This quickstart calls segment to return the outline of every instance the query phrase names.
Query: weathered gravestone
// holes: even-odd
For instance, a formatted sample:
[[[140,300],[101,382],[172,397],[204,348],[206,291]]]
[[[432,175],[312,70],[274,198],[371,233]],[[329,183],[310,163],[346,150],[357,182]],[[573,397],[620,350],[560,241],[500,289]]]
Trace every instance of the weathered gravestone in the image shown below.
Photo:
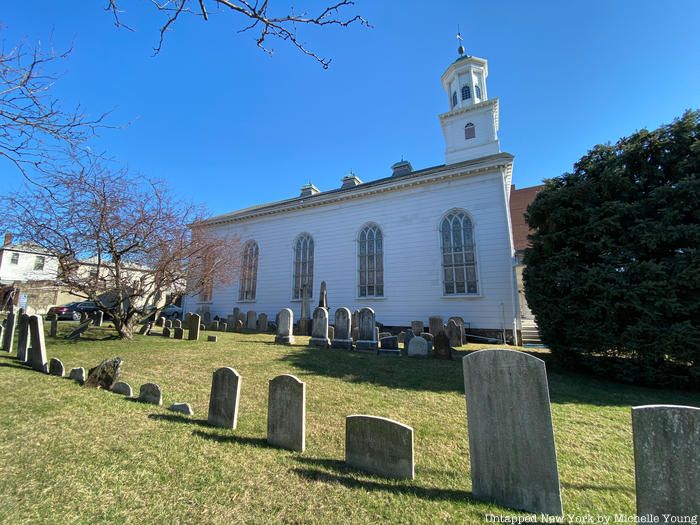
[[[235,330],[237,318],[232,314],[227,317],[227,323],[226,321],[227,327],[227,332],[234,332]]]
[[[365,308],[360,309],[358,316],[358,325],[359,331],[356,346],[356,351],[364,351],[368,352],[377,350],[377,333],[375,315],[373,309],[365,307]]]
[[[286,308],[279,311],[278,318],[277,334],[275,338],[275,343],[282,344],[294,344],[295,339],[292,333],[293,327],[293,310]]]
[[[545,365],[542,360],[521,352],[501,349],[477,351],[463,358],[463,369],[467,407],[468,428],[473,496],[478,499],[525,511],[560,516],[562,512],[559,480]]]
[[[268,317],[266,313],[260,313],[258,317],[257,324],[257,328],[259,332],[263,333],[267,333],[269,329]]]
[[[149,335],[151,330],[151,323],[149,322],[145,322],[140,329],[138,333],[141,335]]]
[[[166,320],[164,323],[164,327],[169,329],[173,329],[173,324],[172,320]]]
[[[331,342],[334,337],[335,329],[333,326],[329,325],[328,330],[328,337]]]
[[[182,322],[180,319],[176,319],[172,321],[172,327],[175,328],[183,328]]]
[[[182,413],[188,415],[193,415],[194,413],[189,403],[174,403],[168,407],[168,410],[175,412]]]
[[[100,310],[99,310],[94,313],[93,320],[93,322],[94,326],[101,327],[103,323],[104,319],[104,313]]]
[[[463,342],[463,332],[460,327],[457,321],[453,319],[448,321],[446,332],[449,342],[449,346],[455,348],[462,346]]]
[[[205,325],[207,325],[211,320],[211,314],[209,311],[205,311],[202,315],[202,319]]]
[[[188,328],[189,326],[188,335],[188,340],[193,340],[195,341],[199,340],[200,332],[201,317],[197,314],[191,313],[188,322]]]
[[[280,375],[269,381],[268,415],[267,426],[267,441],[272,445],[296,451],[304,451],[305,447],[305,383],[292,375]]]
[[[335,310],[335,321],[334,334],[331,343],[332,348],[352,349],[353,344],[351,334],[351,314],[349,309],[345,307],[341,307]]]
[[[429,331],[433,336],[437,335],[440,331],[445,329],[442,317],[438,316],[430,316],[429,319]]]
[[[178,339],[180,340],[184,339],[184,329],[181,327],[175,327],[174,330],[174,339]]]
[[[211,331],[217,331],[219,328],[219,322],[218,320],[214,320],[209,323],[207,329]]]
[[[115,357],[115,358],[103,360],[99,365],[89,370],[87,378],[85,382],[86,387],[100,388],[108,390],[111,390],[114,383],[118,382],[121,372],[121,367],[123,362],[120,357]]]
[[[398,336],[393,336],[388,336],[380,338],[380,344],[379,355],[386,356],[390,356],[401,357],[401,352],[399,346],[398,340]]]
[[[220,321],[219,324],[219,331],[226,332],[228,326],[226,322]]]
[[[417,321],[412,321],[411,325],[411,329],[414,335],[417,336],[424,331],[424,325],[423,321],[419,321],[415,320]]]
[[[246,313],[246,328],[249,330],[256,330],[257,324],[257,314],[256,312],[251,310]]]
[[[632,422],[635,465],[637,516],[657,516],[660,523],[672,523],[674,518],[676,523],[683,523],[682,519],[697,515],[700,510],[700,408],[696,407],[671,405],[649,405],[632,408]],[[667,519],[663,516],[672,516]]]
[[[43,321],[42,317],[38,315],[30,315],[28,320],[30,332],[31,344],[28,353],[28,363],[34,370],[48,372],[48,367],[44,334]]]
[[[156,319],[155,326],[158,327],[164,327],[165,317],[161,315]]]
[[[17,315],[12,309],[7,315],[5,321],[5,325],[3,333],[2,344],[2,350],[12,353],[12,348],[14,337],[16,327]]]
[[[113,385],[111,391],[114,393],[130,397],[134,394],[131,386],[125,382],[119,381]]]
[[[310,294],[309,287],[304,283],[301,288],[301,311],[300,318],[297,324],[297,335],[310,335],[311,331],[310,306]]]
[[[242,377],[232,368],[226,366],[215,371],[213,375],[208,415],[208,423],[213,426],[218,427],[235,429],[237,425],[237,419]]]
[[[327,286],[325,281],[322,281],[320,286],[319,301],[318,306],[324,308],[328,310],[327,291]]]
[[[234,307],[233,310],[232,314],[234,321],[239,319],[240,312],[240,308],[238,307]]]
[[[162,393],[160,388],[158,384],[152,383],[148,383],[141,385],[138,398],[138,401],[146,403],[158,405],[158,406],[162,405]]]
[[[330,348],[330,341],[328,335],[328,311],[322,307],[316,307],[313,313],[313,318],[311,338],[309,344],[310,346],[318,348]]]
[[[414,337],[409,340],[409,344],[407,350],[407,355],[410,357],[416,357],[427,358],[429,355],[428,342],[424,338],[420,337]]]
[[[19,317],[18,326],[17,358],[19,362],[24,363],[28,361],[28,349],[31,343],[31,338],[29,324],[29,316],[24,313]]]
[[[64,364],[57,358],[51,358],[49,365],[49,374],[54,376],[63,377],[65,373]]]
[[[162,337],[169,338],[170,338],[171,334],[171,328],[166,325],[166,326],[163,327],[162,332]]]
[[[58,316],[55,314],[50,316],[50,334],[49,332],[50,337],[57,337],[58,325]]]
[[[85,369],[82,367],[75,367],[77,368],[72,368],[69,374],[69,379],[76,381],[81,384],[83,384],[85,380]]]
[[[409,345],[411,340],[416,337],[416,336],[413,331],[414,330],[407,330],[405,333],[404,337],[403,346],[403,350],[405,354],[408,354]]]
[[[240,319],[236,321],[235,330],[235,331],[240,332],[243,330],[244,325],[243,321],[241,321]]]
[[[352,415],[346,417],[346,429],[345,460],[347,464],[355,468],[385,477],[404,479],[414,479],[414,447],[413,428],[387,418],[364,415]]]
[[[451,353],[450,342],[448,337],[445,332],[446,331],[441,330],[433,339],[433,348],[435,357],[443,359],[451,359]]]
[[[208,335],[207,338],[207,342],[217,342],[218,340],[218,336],[214,335]]]
[[[459,327],[461,336],[462,344],[466,343],[465,342],[465,322],[463,318],[459,316],[453,316],[448,319],[448,324],[449,326],[449,321],[455,321],[455,322]]]
[[[92,324],[92,320],[88,319],[81,322],[79,326],[72,331],[71,333],[66,336],[66,339],[71,340],[76,340],[80,338],[84,332],[86,332]]]

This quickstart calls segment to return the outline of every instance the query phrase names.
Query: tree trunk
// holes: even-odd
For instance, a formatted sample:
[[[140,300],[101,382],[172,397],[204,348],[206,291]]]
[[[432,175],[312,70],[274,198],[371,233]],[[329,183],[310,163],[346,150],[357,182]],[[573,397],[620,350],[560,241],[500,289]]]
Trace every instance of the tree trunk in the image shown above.
[[[133,323],[126,321],[115,319],[112,321],[120,339],[125,340],[129,340],[133,339]]]

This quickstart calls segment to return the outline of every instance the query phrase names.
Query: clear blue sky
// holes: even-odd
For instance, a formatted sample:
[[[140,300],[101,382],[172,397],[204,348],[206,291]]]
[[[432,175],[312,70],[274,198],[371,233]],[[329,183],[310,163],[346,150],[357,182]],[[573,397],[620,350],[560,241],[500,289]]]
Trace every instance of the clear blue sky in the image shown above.
[[[389,166],[403,156],[417,169],[443,164],[444,143],[437,115],[447,110],[447,100],[440,83],[441,72],[456,58],[456,27],[459,22],[468,53],[489,59],[488,95],[500,98],[500,134],[502,149],[515,155],[514,184],[523,188],[567,171],[593,144],[612,141],[643,127],[653,128],[672,120],[688,108],[700,108],[700,2],[693,0],[656,1],[633,0],[521,2],[358,0],[353,12],[366,16],[374,28],[304,30],[300,33],[314,51],[334,59],[328,71],[282,42],[271,42],[276,52],[271,58],[257,49],[252,34],[236,34],[242,22],[228,13],[214,14],[208,23],[192,18],[181,20],[168,35],[161,55],[152,56],[161,17],[146,0],[123,0],[124,19],[136,32],[116,29],[103,1],[68,0],[61,1],[7,2],[0,15],[5,50],[20,41],[63,49],[73,42],[74,52],[62,65],[54,93],[68,106],[79,104],[93,115],[113,109],[110,122],[129,126],[103,132],[94,143],[138,173],[171,181],[175,193],[219,213],[294,196],[309,179],[322,190],[335,188],[351,168],[364,182],[390,175]],[[22,179],[10,166],[0,164],[3,187],[18,187]],[[296,7],[322,5],[320,1],[297,0]],[[271,0],[282,9],[289,2]]]

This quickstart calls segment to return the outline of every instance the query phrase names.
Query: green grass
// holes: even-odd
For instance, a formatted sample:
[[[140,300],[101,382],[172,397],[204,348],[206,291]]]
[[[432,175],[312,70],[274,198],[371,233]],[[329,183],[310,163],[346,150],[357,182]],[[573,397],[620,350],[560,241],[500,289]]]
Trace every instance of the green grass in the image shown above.
[[[272,335],[219,333],[219,343],[178,341],[140,335],[132,342],[98,339],[109,336],[108,330],[93,328],[89,333],[95,339],[72,342],[47,337],[48,355],[62,360],[66,368],[95,366],[102,358],[123,357],[123,378],[138,392],[139,384],[156,381],[164,391],[164,407],[147,406],[108,392],[83,388],[70,380],[43,375],[17,364],[13,357],[0,353],[0,390],[3,394],[0,422],[0,523],[466,523],[481,523],[485,513],[515,514],[509,510],[472,500],[461,361],[397,359],[338,351],[311,350],[300,343],[292,347],[274,345]],[[551,371],[548,375],[565,514],[634,514],[634,480],[629,406],[654,403],[700,404],[700,395],[627,386]],[[415,428],[416,480],[394,482],[344,467],[344,417],[359,413],[390,417]],[[265,440],[268,380],[281,373],[293,373],[307,384],[307,450],[302,454],[268,447]],[[213,429],[205,425],[212,371],[230,365],[243,376],[237,430]],[[173,402],[189,402],[196,413],[190,419],[164,409]],[[475,344],[462,349],[480,349]]]

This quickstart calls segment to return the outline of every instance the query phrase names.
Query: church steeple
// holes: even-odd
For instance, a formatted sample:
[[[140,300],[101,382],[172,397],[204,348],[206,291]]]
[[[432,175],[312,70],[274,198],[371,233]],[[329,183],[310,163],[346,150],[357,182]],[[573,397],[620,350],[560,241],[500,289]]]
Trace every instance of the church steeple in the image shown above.
[[[486,84],[488,73],[488,62],[484,59],[465,54],[460,33],[457,37],[460,43],[458,50],[459,57],[448,67],[441,77],[443,86],[448,98],[448,112],[439,116],[446,142],[446,165],[500,152],[500,147],[497,136],[498,126],[498,99],[489,99]]]

